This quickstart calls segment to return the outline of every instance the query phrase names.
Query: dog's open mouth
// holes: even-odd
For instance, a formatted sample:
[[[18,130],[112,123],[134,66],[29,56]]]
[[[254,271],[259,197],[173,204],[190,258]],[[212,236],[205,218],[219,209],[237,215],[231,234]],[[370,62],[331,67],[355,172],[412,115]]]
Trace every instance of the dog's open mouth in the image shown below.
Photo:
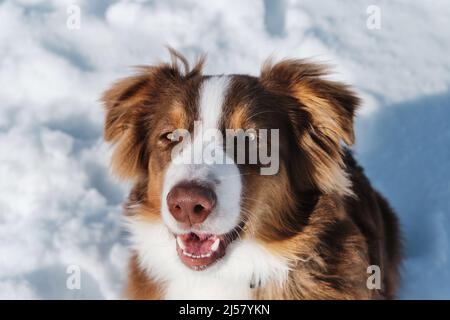
[[[185,265],[194,270],[203,270],[214,263],[225,255],[227,244],[227,242],[224,237],[210,234],[199,234],[190,232],[192,233],[176,235],[177,249],[178,254],[181,260]]]

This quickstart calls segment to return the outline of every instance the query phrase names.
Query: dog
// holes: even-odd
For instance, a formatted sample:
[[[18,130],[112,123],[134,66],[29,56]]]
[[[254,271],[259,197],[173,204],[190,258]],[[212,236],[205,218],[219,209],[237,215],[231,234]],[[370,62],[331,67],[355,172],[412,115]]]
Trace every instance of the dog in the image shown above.
[[[360,101],[348,85],[326,79],[329,72],[325,66],[306,60],[287,59],[277,63],[265,62],[258,77],[247,75],[203,75],[204,57],[198,59],[192,69],[181,54],[171,49],[171,62],[138,68],[137,74],[117,82],[101,97],[106,111],[103,138],[113,146],[111,169],[118,177],[132,182],[133,186],[124,207],[126,227],[129,233],[131,254],[125,297],[132,299],[392,299],[396,297],[401,259],[401,237],[398,220],[386,200],[374,189],[353,157],[349,148],[354,142],[353,120]],[[243,148],[229,147],[216,134],[224,135],[228,128],[245,132]],[[279,163],[270,170],[270,164],[260,159],[250,162],[251,141],[256,141],[256,149],[265,149]],[[205,130],[214,130],[215,139],[207,140],[195,130],[199,122]],[[199,154],[210,154],[225,161],[192,161]],[[262,146],[262,130],[274,131],[278,135],[265,135],[266,148]],[[240,162],[235,159],[241,154]]]

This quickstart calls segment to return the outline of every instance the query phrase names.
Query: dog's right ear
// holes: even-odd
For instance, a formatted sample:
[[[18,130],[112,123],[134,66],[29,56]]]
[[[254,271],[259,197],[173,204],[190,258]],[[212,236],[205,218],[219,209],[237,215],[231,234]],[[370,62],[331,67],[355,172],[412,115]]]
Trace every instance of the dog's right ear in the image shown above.
[[[139,67],[136,75],[118,81],[102,95],[102,100],[106,110],[106,115],[104,125],[104,140],[112,143],[115,147],[111,161],[112,171],[119,177],[123,179],[134,179],[147,173],[149,155],[148,144],[148,137],[152,128],[150,121],[156,106],[160,103],[161,97],[160,93],[170,87],[178,85],[183,81],[200,76],[205,57],[200,57],[191,70],[188,63],[181,54],[170,48],[171,63],[165,63],[155,66]]]
[[[147,74],[139,74],[139,75],[119,80],[109,89],[103,94],[102,98],[106,111],[106,116],[104,126],[104,140],[110,142],[117,142],[120,138],[133,123],[133,116],[138,114],[145,102],[144,97],[140,92],[150,81],[151,76]]]
[[[125,179],[131,179],[143,173],[146,167],[146,154],[145,146],[143,139],[138,137],[137,126],[139,119],[145,113],[148,106],[148,100],[149,94],[154,89],[154,74],[155,70],[152,68],[141,68],[140,73],[134,76],[123,79],[117,82],[108,90],[103,94],[102,98],[106,111],[104,126],[104,137],[105,141],[110,142],[115,146],[111,162],[112,170],[118,177]]]

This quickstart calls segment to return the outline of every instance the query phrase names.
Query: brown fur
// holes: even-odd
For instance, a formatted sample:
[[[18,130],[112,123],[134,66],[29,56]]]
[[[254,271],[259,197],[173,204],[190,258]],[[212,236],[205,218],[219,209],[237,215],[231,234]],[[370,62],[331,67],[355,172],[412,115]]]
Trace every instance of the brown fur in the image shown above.
[[[128,286],[124,295],[130,299],[136,300],[153,299],[151,300],[161,299],[163,295],[162,286],[154,282],[149,279],[144,271],[140,268],[138,264],[137,258],[135,255],[131,257],[129,265],[129,273]]]
[[[253,289],[254,299],[394,299],[399,278],[398,271],[400,260],[400,237],[397,219],[385,199],[374,189],[343,143],[349,146],[354,143],[353,119],[359,100],[346,85],[323,79],[326,74],[324,67],[302,60],[286,60],[274,65],[266,64],[259,78],[240,75],[233,76],[231,87],[225,102],[222,123],[223,128],[280,128],[280,172],[273,176],[262,176],[257,173],[259,165],[238,165],[243,177],[243,187],[240,237],[249,237],[261,243],[274,254],[289,259],[291,270],[284,286],[280,287],[271,284]],[[122,178],[132,179],[135,184],[126,207],[126,214],[137,214],[150,219],[159,219],[160,203],[164,173],[170,160],[169,152],[172,146],[164,140],[164,134],[179,127],[191,130],[197,115],[198,88],[205,77],[201,75],[202,60],[190,71],[185,59],[172,51],[172,64],[141,68],[139,75],[117,82],[103,97],[106,106],[105,139],[116,145],[112,161],[113,171]],[[153,282],[139,267],[137,257],[131,259],[127,296],[131,298],[161,298],[165,284]],[[370,290],[366,287],[367,267],[375,264],[381,267],[383,277],[382,290]],[[180,70],[178,60],[184,65],[184,71]]]

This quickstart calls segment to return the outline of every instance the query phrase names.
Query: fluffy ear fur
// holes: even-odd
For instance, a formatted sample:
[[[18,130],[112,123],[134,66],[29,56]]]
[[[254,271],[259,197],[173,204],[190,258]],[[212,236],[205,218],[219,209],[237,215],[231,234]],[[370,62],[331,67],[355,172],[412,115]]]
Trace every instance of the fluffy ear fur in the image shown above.
[[[139,117],[144,111],[147,105],[146,97],[148,91],[152,85],[153,70],[149,69],[143,70],[138,75],[123,79],[117,82],[108,90],[104,94],[102,98],[106,111],[104,127],[104,140],[111,143],[115,146],[111,162],[112,170],[118,177],[125,179],[130,179],[142,173],[145,168],[145,147],[143,143],[144,139],[139,139],[136,125]]]
[[[341,141],[350,146],[354,143],[353,119],[359,100],[348,86],[322,78],[327,74],[325,67],[302,60],[285,60],[274,65],[266,62],[261,73],[261,82],[268,90],[281,94],[288,95],[297,101],[296,106],[289,111],[300,149],[305,154],[307,171],[310,181],[321,191],[326,193],[351,194],[351,185],[344,168],[343,157],[344,148]]]
[[[136,75],[120,80],[102,95],[102,99],[106,112],[104,127],[104,140],[110,142],[115,146],[111,163],[113,172],[122,179],[134,179],[147,172],[149,153],[147,139],[151,129],[149,123],[152,117],[152,110],[158,102],[158,96],[161,89],[173,84],[177,81],[200,75],[204,59],[200,58],[192,70],[190,70],[187,60],[180,54],[169,47],[172,62],[163,64],[157,66],[139,67]]]

